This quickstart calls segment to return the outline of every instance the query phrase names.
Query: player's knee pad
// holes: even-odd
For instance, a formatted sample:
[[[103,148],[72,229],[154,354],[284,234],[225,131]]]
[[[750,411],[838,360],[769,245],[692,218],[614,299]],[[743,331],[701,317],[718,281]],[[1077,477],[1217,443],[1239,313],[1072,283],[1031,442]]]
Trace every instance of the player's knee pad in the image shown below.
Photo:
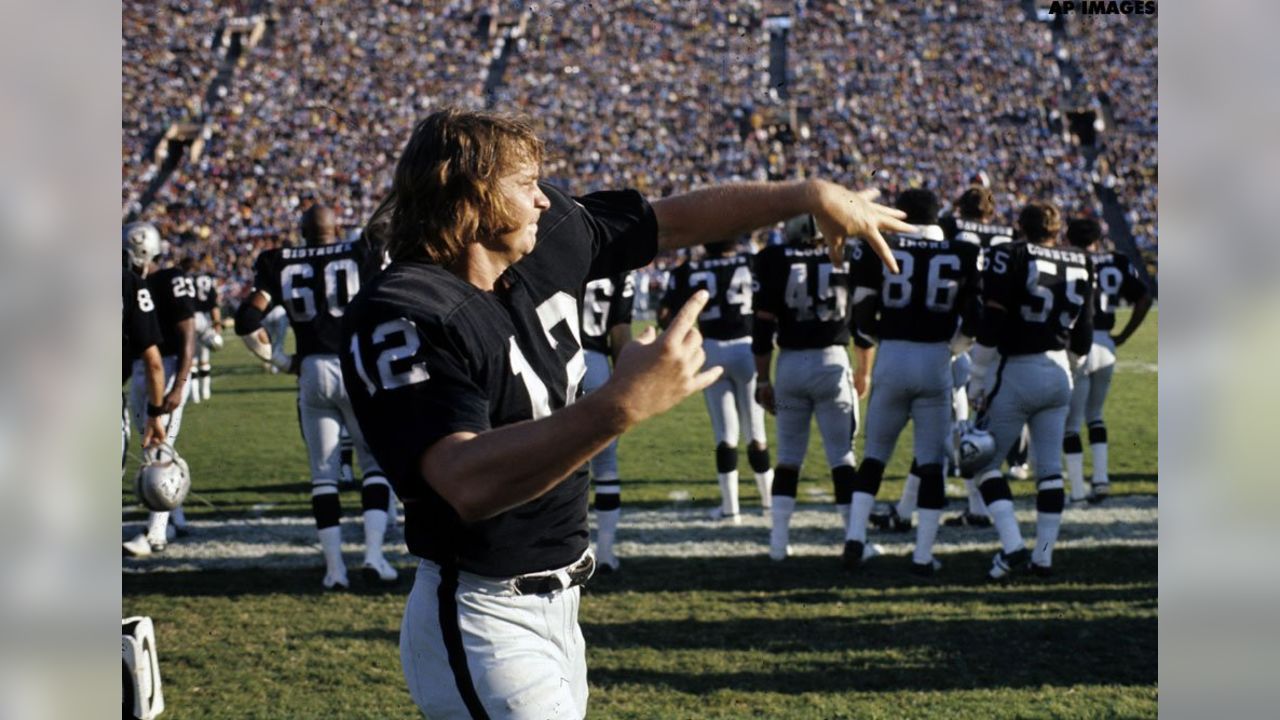
[[[719,443],[716,448],[715,453],[717,473],[729,473],[737,470],[738,464],[738,453],[737,448],[726,443]]]
[[[748,459],[753,472],[758,473],[765,473],[771,468],[771,461],[768,447],[760,446],[753,442],[747,447]]]
[[[1079,434],[1074,432],[1065,435],[1063,442],[1063,452],[1067,454],[1079,454],[1083,452],[1083,445]]]
[[[873,458],[865,458],[857,471],[853,486],[853,491],[876,496],[880,487],[885,467],[883,461]]]
[[[982,475],[979,480],[979,489],[984,501],[988,505],[999,500],[1007,500],[1012,501],[1012,494],[1006,478],[999,470],[992,470]]]
[[[779,465],[775,470],[772,488],[771,495],[776,496],[790,497],[794,498],[797,494],[799,477],[799,468]]]
[[[1090,444],[1104,444],[1108,442],[1106,426],[1102,423],[1096,423],[1089,426],[1088,431]]]
[[[312,492],[312,505],[313,515],[317,529],[323,529],[339,525],[341,511],[340,498],[336,484],[330,481],[313,483]]]
[[[1039,480],[1036,504],[1037,512],[1044,513],[1061,514],[1065,506],[1065,493],[1063,480],[1060,475],[1052,475]]]
[[[831,473],[833,482],[836,505],[846,505],[850,503],[858,474],[854,467],[846,465],[832,468]]]
[[[917,474],[920,480],[917,498],[917,506],[922,509],[941,510],[945,505],[945,486],[942,468],[941,464],[930,464],[918,467]]]
[[[389,507],[391,489],[386,477],[379,474],[366,474],[363,479],[361,491],[362,509],[366,511],[373,510],[381,510],[386,511]]]

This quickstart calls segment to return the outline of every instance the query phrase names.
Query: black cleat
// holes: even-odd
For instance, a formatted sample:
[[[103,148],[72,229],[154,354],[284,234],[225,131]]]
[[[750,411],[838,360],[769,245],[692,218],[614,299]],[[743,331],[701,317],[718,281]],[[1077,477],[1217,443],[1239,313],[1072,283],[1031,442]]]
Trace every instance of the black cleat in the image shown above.
[[[912,524],[910,518],[905,519],[900,517],[895,507],[891,505],[887,513],[873,514],[869,517],[869,522],[879,530],[886,532],[904,533],[909,532],[912,528]]]
[[[993,559],[992,566],[988,574],[989,579],[999,581],[1007,580],[1019,574],[1026,573],[1030,564],[1030,552],[1024,548],[1011,553],[997,552]]]
[[[845,569],[850,572],[856,572],[861,568],[865,546],[863,542],[853,540],[849,540],[845,542],[842,558],[842,563]]]
[[[1029,566],[1030,573],[1034,576],[1042,578],[1048,578],[1053,576],[1054,574],[1052,566],[1037,564],[1033,562]]]
[[[910,563],[910,571],[912,575],[924,578],[932,578],[938,570],[942,568],[942,563],[934,557],[930,562],[924,563],[915,563],[913,559]]]
[[[1093,505],[1099,504],[1106,500],[1110,495],[1109,484],[1095,484],[1090,493],[1085,499],[1088,504]]]
[[[946,519],[943,524],[949,527],[961,527],[988,528],[992,526],[992,520],[986,514],[976,514],[966,511]]]

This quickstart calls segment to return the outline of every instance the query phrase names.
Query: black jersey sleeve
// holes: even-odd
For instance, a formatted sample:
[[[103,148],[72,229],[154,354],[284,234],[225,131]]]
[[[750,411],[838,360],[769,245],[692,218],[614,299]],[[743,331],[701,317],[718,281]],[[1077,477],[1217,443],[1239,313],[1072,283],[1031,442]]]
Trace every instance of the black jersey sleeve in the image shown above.
[[[623,324],[629,325],[632,321],[634,309],[634,300],[635,296],[634,283],[631,272],[612,278],[616,294],[610,305],[607,327],[611,329],[615,326]]]
[[[674,268],[669,272],[667,282],[659,302],[659,307],[666,308],[673,316],[683,305],[689,296],[688,267],[687,263]]]
[[[265,251],[258,256],[254,263],[254,278],[253,291],[261,291],[269,296],[268,309],[281,302],[281,294],[279,286],[279,274],[275,258],[275,254],[269,251]]]
[[[365,440],[391,478],[402,480],[395,489],[403,499],[421,499],[424,489],[412,480],[421,479],[420,462],[423,454],[439,439],[458,432],[480,433],[490,429],[489,398],[468,358],[472,356],[460,337],[441,320],[421,317],[411,320],[392,309],[373,310],[343,319],[344,341],[341,356],[344,383],[357,411]]]
[[[756,255],[756,275],[759,289],[755,299],[755,308],[777,316],[782,312],[786,279],[780,275],[784,270],[782,246],[774,245],[766,248]]]
[[[593,257],[589,279],[615,275],[647,265],[657,254],[657,221],[651,205],[640,193],[634,190],[603,191],[576,198],[577,203],[585,210],[585,220],[591,236]]]

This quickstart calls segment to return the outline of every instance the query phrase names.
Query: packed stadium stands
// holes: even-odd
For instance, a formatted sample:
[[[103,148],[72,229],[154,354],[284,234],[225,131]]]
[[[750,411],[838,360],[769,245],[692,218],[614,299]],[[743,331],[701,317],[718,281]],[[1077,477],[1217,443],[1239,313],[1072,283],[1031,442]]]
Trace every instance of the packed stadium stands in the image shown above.
[[[1055,24],[1038,21],[1023,3],[934,1],[910,4],[873,0],[707,3],[689,0],[565,2],[344,2],[169,0],[158,3],[125,2],[122,151],[123,215],[154,222],[179,256],[205,260],[225,284],[223,297],[234,303],[245,293],[257,251],[293,237],[298,206],[314,196],[335,207],[346,230],[358,229],[377,203],[413,121],[445,103],[528,113],[543,127],[549,153],[543,172],[552,181],[580,192],[627,185],[662,196],[716,180],[821,176],[856,186],[875,186],[890,194],[921,185],[952,199],[975,177],[989,181],[1006,220],[1029,198],[1049,198],[1069,212],[1125,221],[1112,235],[1132,239],[1154,268],[1156,256],[1156,24],[1093,16]],[[202,127],[205,139],[198,153],[181,144],[166,167],[161,136],[181,121]],[[1084,104],[1099,113],[1104,128],[1092,147],[1063,118]],[[251,41],[228,42],[233,22],[257,17],[267,30]],[[1064,61],[1074,62],[1085,83],[1073,83]],[[1104,205],[1113,196],[1120,206],[1110,215]]]

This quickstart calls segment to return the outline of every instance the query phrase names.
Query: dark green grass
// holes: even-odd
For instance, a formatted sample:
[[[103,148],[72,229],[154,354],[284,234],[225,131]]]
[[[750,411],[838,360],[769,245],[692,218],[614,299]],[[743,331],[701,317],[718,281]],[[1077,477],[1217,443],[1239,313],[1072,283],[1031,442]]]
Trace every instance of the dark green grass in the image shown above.
[[[703,559],[630,558],[622,575],[593,579],[581,607],[592,685],[591,716],[604,718],[1071,717],[1153,717],[1156,713],[1157,553],[1148,547],[1059,552],[1055,579],[992,587],[978,580],[989,560],[987,553],[950,554],[938,581],[917,582],[895,569],[870,573],[854,582],[838,571],[833,558],[799,557],[778,565],[761,558]],[[417,718],[400,674],[397,635],[406,589],[322,595],[316,569],[124,575],[122,604],[125,614],[149,614],[156,620],[170,718]],[[308,515],[308,469],[297,426],[292,377],[265,375],[234,340],[216,359],[213,401],[188,408],[179,448],[191,464],[196,496],[187,507],[194,518],[268,513]],[[626,506],[667,506],[678,490],[709,506],[716,500],[711,436],[701,398],[692,398],[668,415],[638,428],[620,442]],[[1156,493],[1156,373],[1118,371],[1109,406],[1112,475],[1117,493]],[[1155,313],[1120,355],[1123,362],[1157,363]],[[803,476],[805,486],[831,492],[815,432]],[[909,433],[901,439],[881,495],[896,496],[908,465]],[[122,491],[126,518],[141,518]],[[346,497],[348,515],[359,510],[354,493]],[[755,488],[743,482],[744,503],[751,504]],[[1015,483],[1015,494],[1030,494],[1029,483]]]

